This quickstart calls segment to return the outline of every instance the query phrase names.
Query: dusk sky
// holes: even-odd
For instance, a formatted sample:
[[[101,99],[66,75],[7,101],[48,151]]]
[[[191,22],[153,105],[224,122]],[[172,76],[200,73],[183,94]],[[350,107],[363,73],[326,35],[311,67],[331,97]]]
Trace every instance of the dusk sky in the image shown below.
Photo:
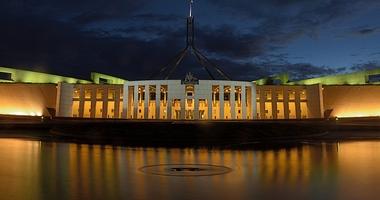
[[[293,75],[294,79],[375,68],[380,67],[380,1],[375,0],[204,0],[195,0],[194,11],[196,23],[196,46],[215,63],[226,71],[235,80],[253,80],[276,73],[289,72]],[[188,1],[184,0],[90,0],[1,0],[0,5],[0,66],[15,67],[88,79],[91,70],[121,77],[130,80],[145,79],[165,64],[185,46],[186,26],[186,18],[188,14]],[[198,69],[203,69],[196,62],[186,61],[180,68],[193,72],[200,77],[204,76]]]

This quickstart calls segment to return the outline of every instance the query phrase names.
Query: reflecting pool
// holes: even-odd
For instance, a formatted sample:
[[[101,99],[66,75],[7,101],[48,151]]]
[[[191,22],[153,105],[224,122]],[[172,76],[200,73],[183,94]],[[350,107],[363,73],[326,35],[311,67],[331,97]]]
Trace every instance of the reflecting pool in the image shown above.
[[[11,139],[0,139],[0,199],[30,199],[34,200],[45,199],[208,199],[345,199],[378,199],[380,184],[380,141],[360,141],[336,143],[301,143],[293,145],[266,147],[265,149],[255,148],[234,149],[230,150],[208,149],[133,148],[114,146],[88,145],[65,143],[56,143]],[[144,171],[147,166],[159,166],[160,170],[173,170],[177,173],[185,172],[192,174],[197,171],[208,170],[208,166],[216,166],[215,170],[231,169],[221,173],[199,176],[169,176],[151,173]],[[161,166],[175,166],[167,169]],[[204,169],[192,166],[206,167]],[[183,165],[187,168],[179,168]]]

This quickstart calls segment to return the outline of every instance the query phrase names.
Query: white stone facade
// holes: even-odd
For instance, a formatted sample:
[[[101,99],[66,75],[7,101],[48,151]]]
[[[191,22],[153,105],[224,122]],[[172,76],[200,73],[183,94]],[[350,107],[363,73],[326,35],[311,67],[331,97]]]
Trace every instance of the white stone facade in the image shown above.
[[[253,82],[231,81],[200,80],[195,83],[184,83],[180,80],[152,80],[148,81],[133,81],[124,83],[123,112],[123,118],[132,119],[146,119],[197,120],[246,119],[254,119],[256,116],[256,87]]]

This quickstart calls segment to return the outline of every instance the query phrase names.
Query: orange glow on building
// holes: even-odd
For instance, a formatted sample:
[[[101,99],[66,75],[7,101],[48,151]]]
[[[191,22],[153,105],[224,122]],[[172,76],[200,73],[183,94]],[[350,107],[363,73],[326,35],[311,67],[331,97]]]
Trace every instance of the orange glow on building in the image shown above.
[[[0,87],[0,114],[3,115],[29,116],[48,116],[49,114],[48,108],[54,108],[56,100],[56,86],[52,84],[2,84]]]

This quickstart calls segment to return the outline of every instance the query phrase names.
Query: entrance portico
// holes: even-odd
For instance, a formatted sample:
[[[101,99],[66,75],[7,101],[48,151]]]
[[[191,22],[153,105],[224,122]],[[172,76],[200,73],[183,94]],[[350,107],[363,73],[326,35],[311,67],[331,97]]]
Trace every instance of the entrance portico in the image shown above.
[[[136,81],[126,82],[124,86],[123,111],[123,116],[129,119],[152,119],[197,120],[248,119],[254,119],[256,116],[256,85],[252,82],[234,81],[202,80],[192,83],[187,83],[180,80],[150,80],[148,81]]]

